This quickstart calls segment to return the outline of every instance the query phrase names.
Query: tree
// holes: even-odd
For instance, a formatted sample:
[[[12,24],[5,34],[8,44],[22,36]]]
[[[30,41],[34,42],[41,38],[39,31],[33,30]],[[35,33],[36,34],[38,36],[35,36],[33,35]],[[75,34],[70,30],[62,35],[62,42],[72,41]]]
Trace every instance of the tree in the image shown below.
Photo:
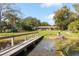
[[[6,10],[3,12],[3,15],[5,20],[8,19],[9,23],[11,26],[12,31],[15,31],[16,29],[16,24],[17,20],[21,19],[19,18],[19,14],[20,14],[22,13],[11,6],[7,6]]]
[[[48,26],[50,25],[46,22],[41,22],[41,26]]]
[[[68,24],[69,24],[74,21],[77,20],[77,14],[73,12],[66,6],[63,7],[56,11],[54,17],[55,23],[58,27],[59,25],[59,28],[63,30],[67,29]]]
[[[73,5],[75,9],[76,14],[77,12],[78,19],[79,17],[79,3],[77,3],[73,4]]]
[[[34,27],[36,27],[40,25],[40,21],[38,19],[31,17],[26,17],[23,22],[24,24]]]
[[[0,3],[0,32],[2,32],[2,27],[1,29],[2,25],[2,20],[1,19],[3,18],[3,14],[4,10],[5,10],[9,7],[7,6],[10,6],[10,4],[4,3]]]
[[[73,22],[68,25],[68,30],[69,30],[73,32],[77,32],[79,29],[79,19]]]
[[[7,28],[7,23],[4,21],[2,21],[1,24],[2,32],[5,32]]]
[[[74,3],[73,5],[76,11],[79,13],[79,3]]]
[[[36,28],[37,27],[41,25],[40,19],[39,21],[37,18],[30,17],[26,17],[23,21],[22,24],[22,28],[25,30],[35,30]]]
[[[28,31],[32,31],[33,29],[33,27],[29,25],[23,24],[22,22],[22,30]]]

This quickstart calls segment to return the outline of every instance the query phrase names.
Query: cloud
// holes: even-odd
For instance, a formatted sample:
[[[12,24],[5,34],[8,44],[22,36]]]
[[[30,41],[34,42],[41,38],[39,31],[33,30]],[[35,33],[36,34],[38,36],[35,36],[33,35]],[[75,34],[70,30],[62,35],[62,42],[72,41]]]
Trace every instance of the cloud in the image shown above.
[[[51,15],[50,13],[47,17],[50,21],[50,22],[53,26],[55,23],[55,21],[53,19],[55,14],[53,12]]]
[[[53,19],[53,18],[55,14],[53,13],[54,14],[50,14],[47,16],[45,16],[49,19]]]
[[[60,3],[43,3],[39,5],[42,7],[46,7],[47,8],[53,6],[62,6],[64,4]]]
[[[55,20],[54,22],[53,18],[55,14],[53,13],[51,14],[50,14],[44,17],[44,19],[46,19],[49,24],[54,25],[55,24]]]

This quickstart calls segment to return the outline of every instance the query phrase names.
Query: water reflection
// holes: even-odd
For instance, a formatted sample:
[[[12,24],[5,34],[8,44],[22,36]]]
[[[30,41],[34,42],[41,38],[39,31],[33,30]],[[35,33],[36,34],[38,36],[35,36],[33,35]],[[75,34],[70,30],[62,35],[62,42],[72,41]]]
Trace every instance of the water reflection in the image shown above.
[[[51,39],[48,39],[44,40],[40,43],[43,49],[50,51],[48,52],[53,52],[55,50],[54,46],[55,46],[53,41]]]
[[[34,49],[29,55],[34,56],[52,56],[55,51],[55,43],[50,39],[46,39],[44,38]]]

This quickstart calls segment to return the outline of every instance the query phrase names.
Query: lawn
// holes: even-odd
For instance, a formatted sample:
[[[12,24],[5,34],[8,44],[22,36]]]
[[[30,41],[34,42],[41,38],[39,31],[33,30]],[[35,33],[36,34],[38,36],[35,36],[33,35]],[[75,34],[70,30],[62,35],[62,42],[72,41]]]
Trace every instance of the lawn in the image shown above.
[[[39,30],[37,31],[39,35],[44,35],[44,38],[51,39],[53,44],[54,41],[55,43],[56,54],[54,55],[71,55],[71,53],[75,51],[78,52],[79,52],[79,32],[77,33],[73,33],[69,31],[53,30],[41,30],[43,31]],[[20,33],[0,33],[0,36],[9,36],[21,34],[30,33],[28,32],[22,32]],[[63,40],[59,39],[54,39],[58,36],[57,35],[58,32],[62,32],[60,33],[67,39]],[[25,36],[20,36],[22,37],[18,37],[14,38],[17,39],[15,41],[15,45],[17,42],[24,41]],[[0,40],[0,46],[3,46],[7,44],[5,43],[10,43],[10,40]],[[34,35],[27,35],[29,36],[26,36],[30,38],[30,37]]]
[[[53,42],[55,42],[56,53],[57,51],[56,55],[60,55],[61,53],[61,51],[62,51],[64,55],[71,55],[71,53],[75,51],[79,52],[79,43],[78,45],[79,41],[79,32],[77,33],[73,33],[69,31],[64,31],[58,30],[48,30],[46,31],[39,31],[40,36],[41,35],[45,35],[45,38],[52,39]],[[60,31],[61,33],[66,39],[64,40],[58,39],[54,39],[57,37],[57,33]],[[74,46],[75,46],[75,47],[74,48]],[[72,52],[69,52],[70,51]],[[59,53],[60,51],[60,54]]]
[[[32,32],[37,32],[35,31],[28,31],[26,32],[20,32],[14,33],[16,32],[12,33],[0,33],[0,37],[9,36],[17,35],[24,34]]]

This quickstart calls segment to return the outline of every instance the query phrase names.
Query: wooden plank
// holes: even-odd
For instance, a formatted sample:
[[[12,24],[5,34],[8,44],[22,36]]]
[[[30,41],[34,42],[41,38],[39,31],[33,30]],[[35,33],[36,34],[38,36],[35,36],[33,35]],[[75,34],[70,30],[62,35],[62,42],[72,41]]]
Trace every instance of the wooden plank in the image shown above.
[[[0,56],[8,56],[13,55],[20,51],[25,47],[26,47],[37,40],[41,38],[43,36],[37,36],[34,38],[32,38],[26,41],[25,41],[22,43],[11,48],[4,51],[0,52]]]

